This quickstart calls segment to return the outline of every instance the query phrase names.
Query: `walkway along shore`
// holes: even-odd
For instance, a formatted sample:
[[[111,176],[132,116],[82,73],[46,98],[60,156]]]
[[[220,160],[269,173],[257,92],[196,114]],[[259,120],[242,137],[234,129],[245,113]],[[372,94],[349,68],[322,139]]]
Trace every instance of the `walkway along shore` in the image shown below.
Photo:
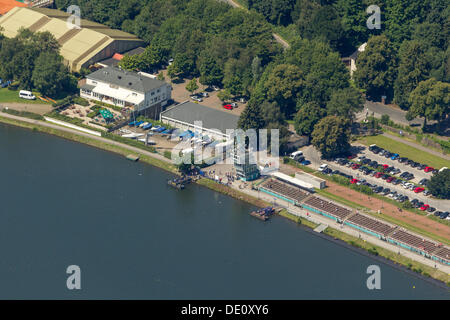
[[[59,136],[74,141],[83,143],[120,154],[125,155],[131,151],[141,155],[141,160],[145,162],[161,168],[172,173],[177,173],[176,169],[170,160],[159,154],[148,151],[122,143],[101,137],[95,136],[72,129],[43,121],[26,118],[0,112],[0,122],[4,123],[37,130]],[[340,238],[339,233],[343,233],[354,238],[354,240],[360,239],[376,246],[390,251],[419,264],[429,270],[435,270],[435,274],[428,273],[433,277],[450,285],[450,267],[438,264],[422,256],[416,254],[360,232],[332,221],[317,214],[307,212],[302,208],[294,206],[277,198],[276,205],[287,209],[290,214],[317,224],[324,224],[337,231],[335,237]],[[249,186],[242,188],[242,182],[236,181],[229,187],[213,182],[209,183],[200,179],[199,184],[219,192],[224,193],[239,199],[261,207],[266,203],[274,203],[274,198],[255,190],[251,190]],[[389,259],[396,261],[395,257]],[[397,262],[403,264],[405,262]]]

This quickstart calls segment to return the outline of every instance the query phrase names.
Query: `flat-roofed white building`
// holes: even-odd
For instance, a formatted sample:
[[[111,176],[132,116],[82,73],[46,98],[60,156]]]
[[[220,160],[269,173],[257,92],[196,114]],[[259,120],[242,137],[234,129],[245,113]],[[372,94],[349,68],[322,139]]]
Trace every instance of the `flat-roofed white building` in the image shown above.
[[[313,187],[318,189],[322,189],[326,187],[326,180],[322,179],[307,173],[296,172],[295,174],[295,178],[297,179],[305,182],[312,185]]]

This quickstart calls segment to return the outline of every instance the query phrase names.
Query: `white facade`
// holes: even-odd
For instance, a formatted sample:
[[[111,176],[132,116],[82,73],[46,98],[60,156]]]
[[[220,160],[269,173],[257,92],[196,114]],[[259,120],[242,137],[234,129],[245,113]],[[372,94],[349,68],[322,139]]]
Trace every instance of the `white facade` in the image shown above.
[[[158,104],[162,106],[166,105],[168,100],[171,99],[171,87],[169,84],[165,84],[158,88],[156,88],[145,93],[137,92],[127,88],[120,87],[116,85],[91,79],[87,76],[86,83],[80,90],[80,96],[87,99],[91,99],[122,107],[134,107],[134,111],[141,111]]]

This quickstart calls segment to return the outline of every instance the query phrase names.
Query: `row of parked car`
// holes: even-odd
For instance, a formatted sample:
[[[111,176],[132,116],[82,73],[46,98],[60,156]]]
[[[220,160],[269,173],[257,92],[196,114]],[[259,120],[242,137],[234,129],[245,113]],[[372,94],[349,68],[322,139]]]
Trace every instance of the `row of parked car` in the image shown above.
[[[203,98],[205,98],[209,97],[209,94],[206,92],[201,92],[199,93],[198,93],[190,95],[190,98],[195,101],[200,102],[204,101],[203,100]]]
[[[345,173],[338,170],[333,170],[324,164],[319,167],[319,171],[324,174],[333,175],[339,175],[349,179],[351,184],[362,185],[368,186],[375,193],[386,195],[399,202],[403,202],[409,200],[408,196],[401,194],[388,188],[369,183],[369,182],[364,179],[361,180],[357,179],[350,175]]]
[[[419,170],[422,170],[427,173],[432,172],[430,173],[436,174],[439,170],[429,166],[425,164],[421,164],[405,157],[400,157],[400,155],[399,154],[390,152],[373,144],[369,146],[369,151],[374,152],[372,153],[377,154],[386,158],[390,158],[392,160],[396,160],[400,163],[402,163],[410,166]]]
[[[406,183],[414,178],[414,174],[407,172],[400,173],[399,178],[392,176],[397,174],[401,172],[400,169],[390,166],[386,164],[379,165],[377,161],[373,161],[365,156],[361,156],[356,160],[360,161],[361,165],[357,163],[351,162],[346,159],[340,158],[335,159],[335,162],[342,165],[345,165],[355,170],[357,169],[364,174],[372,176],[376,178],[380,178],[384,180],[389,183],[396,185],[401,184],[405,187],[417,193],[424,192],[424,195],[428,195],[431,193],[424,188],[430,180],[425,178],[419,182],[419,186],[412,183]],[[379,171],[372,169],[362,165],[362,164],[366,164],[371,167],[379,169]]]

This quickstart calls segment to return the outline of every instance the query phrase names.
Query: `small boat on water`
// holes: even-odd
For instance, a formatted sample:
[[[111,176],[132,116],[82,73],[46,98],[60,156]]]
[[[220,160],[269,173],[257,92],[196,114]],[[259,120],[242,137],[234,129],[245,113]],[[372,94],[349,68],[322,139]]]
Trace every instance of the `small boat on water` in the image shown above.
[[[263,221],[267,221],[273,214],[275,210],[274,209],[273,207],[268,207],[260,209],[250,212],[250,216],[251,215]]]

